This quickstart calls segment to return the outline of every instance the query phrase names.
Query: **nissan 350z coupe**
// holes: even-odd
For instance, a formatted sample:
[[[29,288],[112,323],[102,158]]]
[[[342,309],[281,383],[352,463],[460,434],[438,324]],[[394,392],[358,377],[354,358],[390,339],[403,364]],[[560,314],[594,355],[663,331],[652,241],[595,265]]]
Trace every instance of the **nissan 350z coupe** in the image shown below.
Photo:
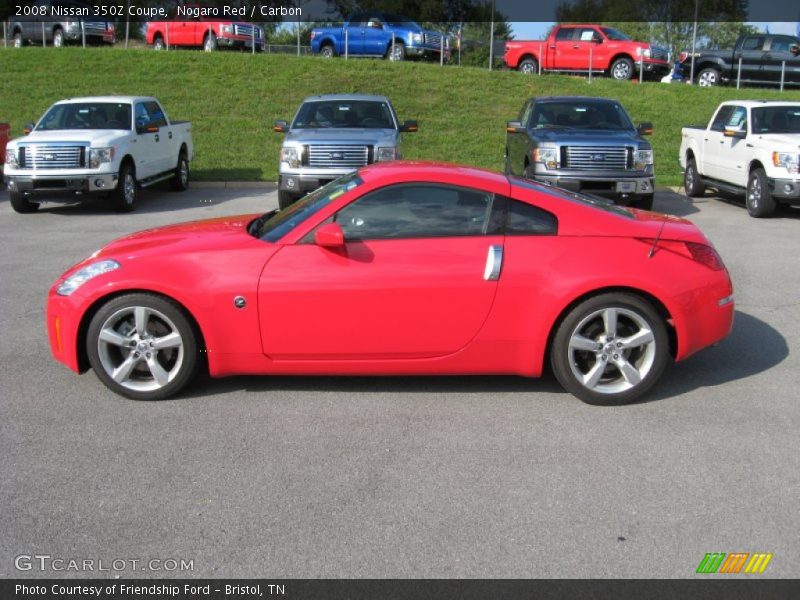
[[[46,323],[53,355],[77,373],[92,368],[107,387],[129,398],[148,400],[173,396],[203,367],[214,377],[239,374],[359,375],[512,374],[539,377],[548,361],[562,386],[586,403],[611,405],[631,402],[653,386],[671,360],[680,360],[724,338],[731,331],[734,309],[731,281],[720,257],[697,227],[683,219],[627,208],[488,171],[442,164],[394,162],[366,167],[323,186],[285,210],[160,227],[118,239],[67,271],[50,289]]]

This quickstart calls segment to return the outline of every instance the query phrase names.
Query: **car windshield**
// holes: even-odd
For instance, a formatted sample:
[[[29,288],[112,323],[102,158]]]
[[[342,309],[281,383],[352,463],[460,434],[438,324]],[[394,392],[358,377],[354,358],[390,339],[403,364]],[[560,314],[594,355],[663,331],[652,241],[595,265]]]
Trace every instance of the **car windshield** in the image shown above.
[[[87,129],[120,129],[131,130],[131,105],[127,103],[93,103],[70,103],[58,104],[50,108],[36,127],[37,131]]]
[[[550,102],[536,102],[529,126],[535,129],[549,128],[633,130],[634,127],[627,114],[621,106],[615,102],[579,101]]]
[[[302,105],[292,125],[292,129],[329,128],[359,128],[382,129],[395,129],[395,123],[391,109],[387,102],[381,101],[349,100],[308,101]]]
[[[529,180],[516,177],[509,177],[510,182],[515,186],[541,193],[546,193],[556,197],[578,202],[606,212],[610,212],[620,216],[633,219],[635,217],[633,213],[620,206],[615,205],[612,200],[607,199],[592,195],[549,187]]]
[[[783,133],[788,133],[793,134],[800,133],[800,105],[788,105],[786,106],[773,106],[757,108],[752,108],[752,132],[758,134]]]
[[[629,41],[630,39],[627,35],[623,33],[616,29],[608,27],[601,27],[601,31],[612,41]]]
[[[364,183],[356,171],[331,182],[304,197],[284,210],[267,214],[260,218],[255,231],[251,230],[254,235],[266,241],[275,242],[280,238],[343,194]]]

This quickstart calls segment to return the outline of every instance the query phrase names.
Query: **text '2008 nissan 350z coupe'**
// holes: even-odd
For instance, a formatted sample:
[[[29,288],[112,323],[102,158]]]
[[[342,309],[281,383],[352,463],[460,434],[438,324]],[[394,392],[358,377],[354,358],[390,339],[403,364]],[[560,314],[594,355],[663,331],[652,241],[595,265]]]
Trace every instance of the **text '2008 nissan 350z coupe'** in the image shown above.
[[[719,255],[697,227],[684,219],[633,209],[483,170],[443,164],[398,162],[369,166],[331,182],[284,210],[181,224],[144,231],[114,241],[68,271],[53,285],[48,298],[47,325],[53,355],[77,373],[91,368],[111,390],[133,399],[161,399],[178,393],[201,367],[213,377],[241,374],[348,375],[436,375],[511,374],[539,377],[548,363],[564,388],[588,404],[625,404],[652,388],[670,361],[681,360],[729,335],[734,313],[732,283]]]

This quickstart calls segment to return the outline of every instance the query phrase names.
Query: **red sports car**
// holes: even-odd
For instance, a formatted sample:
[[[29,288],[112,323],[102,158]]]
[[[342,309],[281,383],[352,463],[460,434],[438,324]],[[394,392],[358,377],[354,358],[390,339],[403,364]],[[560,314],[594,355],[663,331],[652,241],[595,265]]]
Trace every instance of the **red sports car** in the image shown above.
[[[109,389],[134,399],[162,399],[178,392],[201,366],[215,377],[238,374],[371,375],[495,374],[540,375],[548,360],[562,386],[591,404],[624,404],[650,389],[671,359],[680,360],[724,338],[731,330],[734,311],[731,280],[719,256],[698,228],[686,220],[627,208],[492,172],[443,164],[398,162],[367,167],[333,182],[282,211],[186,223],[137,233],[117,240],[66,272],[52,287],[47,305],[47,324],[53,356],[78,373],[91,367]]]

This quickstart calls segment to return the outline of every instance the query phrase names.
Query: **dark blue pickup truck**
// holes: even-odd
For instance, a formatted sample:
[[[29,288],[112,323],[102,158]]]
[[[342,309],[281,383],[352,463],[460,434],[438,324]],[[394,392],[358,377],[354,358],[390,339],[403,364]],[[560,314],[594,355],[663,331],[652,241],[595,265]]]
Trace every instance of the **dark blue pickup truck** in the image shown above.
[[[436,31],[425,30],[416,23],[403,16],[379,12],[365,12],[354,15],[340,27],[315,28],[311,33],[311,48],[313,53],[327,58],[339,55],[385,57],[391,60],[402,60],[413,57],[426,57],[439,59],[443,52],[445,60],[450,56],[450,42],[448,36]]]

